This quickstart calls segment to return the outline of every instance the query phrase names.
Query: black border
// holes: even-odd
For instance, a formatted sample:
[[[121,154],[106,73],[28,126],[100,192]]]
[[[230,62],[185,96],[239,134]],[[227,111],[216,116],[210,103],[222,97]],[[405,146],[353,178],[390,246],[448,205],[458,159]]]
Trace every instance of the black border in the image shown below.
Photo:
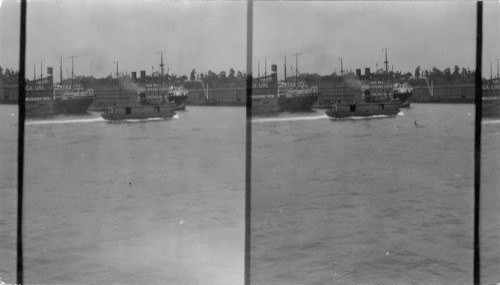
[[[473,278],[474,284],[480,285],[480,244],[479,239],[480,217],[480,189],[481,143],[482,98],[482,27],[483,5],[482,1],[477,1],[476,65],[475,78],[475,134],[474,157],[474,252],[474,265]],[[24,269],[23,258],[23,201],[24,155],[25,111],[26,106],[25,99],[25,65],[26,43],[26,21],[27,5],[26,0],[21,0],[20,21],[20,44],[19,67],[19,77],[18,81],[19,87],[18,157],[18,164],[17,191],[18,195],[17,212],[17,257],[16,268],[17,284],[23,284],[23,273]],[[244,272],[244,285],[250,285],[251,219],[251,180],[252,126],[252,102],[251,98],[252,88],[253,22],[253,0],[247,0],[247,73],[246,96],[246,115],[245,194],[245,249]]]
[[[253,78],[252,71],[253,47],[253,0],[247,0],[247,53],[246,57],[247,63],[246,100],[246,127],[245,172],[245,234],[244,283],[246,285],[250,285],[250,277],[251,235],[251,171],[252,141],[252,101],[251,99]]]
[[[473,281],[475,285],[480,285],[480,242],[479,237],[480,215],[480,195],[481,151],[481,139],[482,105],[482,26],[483,5],[482,1],[477,1],[477,24],[476,47],[476,59],[475,82],[475,124],[474,167],[474,258]]]
[[[19,93],[18,102],[19,106],[18,139],[18,177],[17,181],[18,185],[17,225],[17,259],[16,266],[17,284],[23,284],[24,269],[23,258],[23,229],[22,225],[23,219],[23,194],[24,146],[25,109],[26,104],[25,101],[25,65],[26,43],[26,19],[27,5],[26,0],[21,0],[20,21],[20,50],[18,82],[19,86]]]

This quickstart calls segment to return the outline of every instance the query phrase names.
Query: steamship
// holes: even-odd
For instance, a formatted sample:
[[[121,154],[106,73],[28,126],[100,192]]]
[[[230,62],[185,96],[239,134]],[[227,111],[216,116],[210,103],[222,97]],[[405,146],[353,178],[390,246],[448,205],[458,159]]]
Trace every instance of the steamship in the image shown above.
[[[500,118],[500,79],[496,78],[498,79],[488,80],[484,83],[482,87],[483,91],[482,106],[482,114],[483,118]]]
[[[145,70],[141,71],[141,78],[138,80],[136,72],[132,72],[132,81],[137,84],[139,92],[145,94],[145,99],[159,103],[159,98],[164,102],[166,95],[167,99],[166,103],[173,103],[176,110],[184,110],[185,108],[184,102],[187,100],[189,92],[187,89],[182,86],[175,86],[175,82],[168,82],[168,69],[166,78],[164,74],[163,51],[161,55],[160,67],[161,73],[156,72],[152,73],[151,77],[146,77]]]
[[[56,113],[61,114],[86,114],[89,107],[93,102],[93,92],[90,88],[86,90],[81,87],[70,88],[68,89],[61,86],[55,86],[54,89],[54,106]]]
[[[25,107],[25,113],[26,117],[36,117],[49,116],[56,115],[56,111],[54,107],[53,82],[53,76],[47,76],[49,77],[32,80],[26,80]]]
[[[284,81],[278,82],[277,77],[277,65],[272,65],[271,67],[272,75],[256,78],[252,88],[252,112],[256,114],[282,112],[306,112],[311,111],[312,106],[318,99],[318,90],[316,86],[309,86],[302,82],[295,82],[295,83]]]
[[[94,100],[93,91],[92,89],[85,89],[79,85],[75,85],[74,81],[73,62],[74,56],[72,56],[71,81],[70,86],[63,86],[62,69],[62,58],[61,56],[60,73],[61,84],[54,86],[53,90],[54,98],[54,109],[57,114],[65,114],[69,115],[74,114],[86,114],[88,109]],[[48,67],[49,74],[52,74],[52,68]]]

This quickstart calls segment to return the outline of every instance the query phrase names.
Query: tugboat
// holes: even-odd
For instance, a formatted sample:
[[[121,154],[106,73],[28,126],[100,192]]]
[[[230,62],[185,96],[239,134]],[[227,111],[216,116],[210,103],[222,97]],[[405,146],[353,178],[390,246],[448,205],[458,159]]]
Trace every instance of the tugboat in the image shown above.
[[[171,118],[175,115],[174,107],[176,107],[174,103],[167,103],[163,97],[162,102],[163,103],[159,104],[146,100],[146,93],[140,93],[140,104],[133,106],[112,106],[108,107],[107,111],[101,115],[105,120],[109,120],[114,121],[118,120],[137,119],[162,118],[166,119]]]
[[[371,100],[370,93],[369,89],[364,91],[365,98],[364,102],[360,103],[339,103],[331,106],[329,110],[326,111],[326,114],[330,117],[335,118],[358,117],[364,117],[380,115],[388,116],[392,117],[397,115],[399,112],[399,106],[400,102],[399,100],[383,101]]]

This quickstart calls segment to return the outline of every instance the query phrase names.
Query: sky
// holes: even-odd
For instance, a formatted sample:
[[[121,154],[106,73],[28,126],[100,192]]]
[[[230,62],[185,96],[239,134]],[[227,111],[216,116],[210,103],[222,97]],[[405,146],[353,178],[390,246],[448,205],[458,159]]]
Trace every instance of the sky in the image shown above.
[[[116,73],[116,59],[120,73],[144,70],[148,73],[159,70],[160,56],[159,51],[164,51],[165,72],[188,76],[194,68],[198,72],[239,70],[246,71],[247,5],[245,1],[96,0],[95,0],[31,0],[28,5],[26,69],[28,77],[38,76],[42,65],[44,75],[48,66],[53,66],[57,79],[61,56],[63,60],[64,77],[71,72],[70,56],[74,56],[74,74],[101,77]],[[345,69],[383,68],[385,57],[383,49],[387,49],[390,70],[413,73],[418,65],[423,70],[435,67],[442,69],[457,66],[475,69],[476,4],[472,1],[402,2],[384,1],[254,1],[253,6],[253,74],[264,73],[265,64],[269,74],[271,64],[276,64],[281,78],[286,53],[288,72],[295,67],[295,58],[292,54],[298,53],[298,72],[326,74],[340,71],[340,57]],[[3,0],[0,9],[0,66],[18,70],[19,50],[19,0]],[[496,74],[497,59],[500,55],[500,2],[486,2],[484,8],[483,77],[489,77],[491,63]]]

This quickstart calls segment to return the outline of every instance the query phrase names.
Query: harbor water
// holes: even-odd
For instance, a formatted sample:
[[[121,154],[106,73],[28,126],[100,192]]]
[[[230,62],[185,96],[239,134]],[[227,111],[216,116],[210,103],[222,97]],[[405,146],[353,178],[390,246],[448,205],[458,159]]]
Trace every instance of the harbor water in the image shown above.
[[[332,120],[319,112],[308,115],[308,119],[287,115],[263,118],[253,124],[252,139],[251,284],[471,284],[473,275],[474,157],[474,105],[446,105],[414,104],[394,118]],[[499,219],[500,210],[494,207],[500,202],[498,173],[500,158],[500,123],[493,121],[483,124],[483,147],[482,264],[483,284],[496,284],[500,282]]]
[[[243,284],[244,266],[244,199],[245,115],[244,108],[190,107],[169,120],[147,121],[106,122],[96,113],[86,116],[61,116],[40,120],[28,120],[26,125],[24,213],[25,284]],[[15,256],[17,110],[12,106],[0,106],[2,113],[2,149],[0,207],[0,276],[3,282],[15,283]]]
[[[252,161],[250,284],[471,284],[473,267],[474,159],[474,105],[414,104],[394,118],[332,120],[321,110],[309,113],[256,117],[252,124]],[[27,121],[25,141],[24,278],[26,284],[243,284],[244,267],[245,109],[240,107],[189,107],[170,120],[107,123],[96,112],[86,116],[58,116],[48,119]],[[500,166],[500,120],[483,122],[481,227],[482,277],[483,284],[500,283],[500,202],[498,170]],[[0,105],[0,157],[0,277],[3,282],[15,283],[17,144],[17,107]]]

